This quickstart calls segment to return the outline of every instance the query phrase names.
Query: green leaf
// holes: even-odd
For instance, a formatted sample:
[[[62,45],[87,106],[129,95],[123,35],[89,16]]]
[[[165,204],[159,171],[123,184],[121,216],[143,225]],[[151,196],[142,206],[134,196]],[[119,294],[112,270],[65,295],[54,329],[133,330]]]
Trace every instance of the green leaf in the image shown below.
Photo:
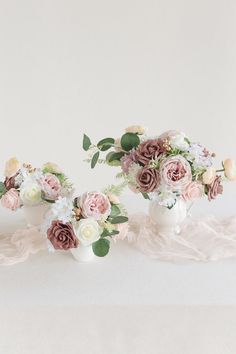
[[[142,194],[144,198],[145,199],[151,200],[150,199],[150,198],[148,194],[149,193],[142,193]]]
[[[123,150],[128,151],[129,151],[136,147],[140,144],[140,139],[137,134],[131,133],[125,133],[121,138],[121,146]]]
[[[120,164],[120,162],[121,158],[126,154],[123,152],[109,152],[111,153],[107,154],[106,159],[107,163],[112,166],[119,166]]]
[[[85,134],[83,136],[83,149],[86,151],[88,151],[91,145],[91,141],[89,137]]]
[[[99,240],[92,244],[93,251],[95,255],[99,257],[103,257],[107,255],[109,251],[110,247],[110,241],[106,239],[102,238],[99,239]]]
[[[91,163],[91,168],[94,168],[95,167],[97,163],[99,158],[99,153],[100,155],[99,151],[95,153],[92,158]]]
[[[107,237],[109,237],[119,234],[119,231],[118,230],[114,230],[110,231],[106,229],[104,229],[103,233],[101,235],[102,238]]]
[[[7,190],[4,183],[2,182],[0,182],[0,199],[7,191]]]
[[[98,142],[97,146],[101,151],[105,151],[109,149],[114,145],[115,141],[113,138],[105,138]]]
[[[111,223],[112,224],[119,224],[124,223],[128,221],[128,217],[122,216],[119,216],[112,218],[109,220]]]
[[[114,204],[112,204],[111,207],[111,212],[110,217],[114,218],[115,217],[121,214],[120,210],[118,206]]]

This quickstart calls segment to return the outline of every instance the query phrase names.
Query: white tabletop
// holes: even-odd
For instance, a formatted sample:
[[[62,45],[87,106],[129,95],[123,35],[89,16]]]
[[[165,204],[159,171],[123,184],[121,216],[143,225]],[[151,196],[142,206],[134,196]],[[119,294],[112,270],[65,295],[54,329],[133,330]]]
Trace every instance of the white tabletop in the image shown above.
[[[236,305],[236,260],[205,263],[197,263],[191,262],[182,264],[158,261],[150,259],[133,246],[125,241],[119,241],[113,245],[108,256],[104,258],[97,258],[89,263],[79,263],[75,261],[70,252],[49,253],[44,251],[30,257],[26,262],[6,267],[0,267],[0,281],[1,285],[0,298],[0,306],[6,306],[13,304],[20,306],[53,305],[64,305],[70,303],[81,305],[135,305],[232,305]],[[9,229],[13,230],[18,225],[23,224],[21,212],[14,214],[1,210],[2,217],[1,222],[3,230]],[[137,211],[141,205],[144,209],[147,205],[128,197],[126,203],[131,211]],[[221,213],[229,214],[225,208]],[[214,211],[217,213],[218,202]]]

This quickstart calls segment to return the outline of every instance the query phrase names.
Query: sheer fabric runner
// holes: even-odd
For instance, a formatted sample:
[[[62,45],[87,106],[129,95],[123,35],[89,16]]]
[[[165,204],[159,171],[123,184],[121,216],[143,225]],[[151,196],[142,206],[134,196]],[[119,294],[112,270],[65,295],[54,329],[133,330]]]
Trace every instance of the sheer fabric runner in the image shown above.
[[[171,238],[163,234],[160,234],[156,226],[145,213],[131,215],[129,224],[130,226],[127,237],[128,241],[148,256],[154,259],[170,261],[174,262],[178,261],[215,261],[228,258],[236,257],[236,216],[224,219],[219,219],[212,216],[196,219],[189,217],[183,226],[181,232],[176,236]],[[4,234],[0,234],[0,265],[12,265],[27,260],[29,256],[47,248],[46,239],[35,226],[30,228],[20,229],[10,235]],[[125,236],[121,234],[121,239]]]
[[[189,216],[184,224],[180,233],[171,238],[159,233],[157,228],[146,214],[137,214],[130,217],[130,230],[128,234],[128,240],[135,245],[148,256],[155,259],[171,261],[184,261],[188,260],[197,261],[216,261],[222,259],[231,258],[236,256],[236,216],[224,219],[219,219],[213,216],[195,219]]]

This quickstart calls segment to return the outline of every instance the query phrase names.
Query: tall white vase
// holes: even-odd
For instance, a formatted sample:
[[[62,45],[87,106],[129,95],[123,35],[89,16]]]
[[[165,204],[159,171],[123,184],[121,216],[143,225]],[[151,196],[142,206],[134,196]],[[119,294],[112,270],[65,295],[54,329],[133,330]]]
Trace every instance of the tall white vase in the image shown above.
[[[46,203],[41,203],[41,204],[34,206],[30,206],[24,205],[23,208],[24,213],[26,221],[29,226],[35,226],[39,227],[42,223],[45,215],[48,211],[50,208],[50,204]]]
[[[180,231],[181,225],[186,218],[187,214],[187,207],[186,203],[181,199],[179,199],[174,206],[170,209],[167,208],[158,204],[158,202],[154,200],[150,201],[149,210],[149,215],[152,221],[156,224],[158,229],[158,233],[168,235],[166,236],[175,237]]]
[[[74,248],[70,249],[70,250],[72,254],[76,260],[76,261],[81,262],[87,262],[92,261],[95,257],[94,253],[93,252],[92,245],[87,246],[79,245],[79,247],[78,248]]]

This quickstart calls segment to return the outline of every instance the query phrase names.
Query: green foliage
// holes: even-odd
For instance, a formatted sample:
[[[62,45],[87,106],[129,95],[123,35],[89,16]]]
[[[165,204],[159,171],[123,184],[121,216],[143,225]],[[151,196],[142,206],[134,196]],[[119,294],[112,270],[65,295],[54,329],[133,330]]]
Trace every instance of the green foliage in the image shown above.
[[[120,162],[121,158],[126,154],[123,152],[111,152],[107,154],[106,159],[107,163],[112,166],[119,166],[120,164]]]
[[[91,162],[91,168],[93,169],[96,165],[98,161],[99,157],[99,153],[100,154],[98,150],[93,156]]]
[[[7,190],[4,183],[2,182],[0,182],[0,198],[5,194]]]
[[[101,151],[105,151],[109,150],[113,145],[114,147],[115,140],[112,138],[106,138],[101,140],[100,140],[97,145],[97,146]]]
[[[142,193],[142,195],[144,198],[145,199],[151,200],[150,199],[150,198],[148,194],[149,193]]]
[[[116,216],[118,217],[110,218],[109,219],[110,223],[113,224],[119,224],[124,223],[128,221],[128,217],[124,216]]]
[[[124,181],[123,183],[116,185],[111,185],[107,187],[104,191],[105,195],[106,194],[110,193],[115,195],[117,196],[120,196],[126,187],[127,185],[127,181]]]
[[[111,237],[120,233],[119,232],[118,230],[114,230],[110,231],[106,229],[104,229],[103,233],[101,235],[102,238],[107,237]]]
[[[112,204],[111,207],[111,212],[110,217],[113,218],[120,215],[121,213],[120,209],[119,209],[118,205],[114,204]]]
[[[86,151],[88,151],[91,145],[92,145],[91,142],[90,138],[85,134],[83,136],[83,149]]]
[[[129,151],[136,147],[140,144],[140,139],[137,134],[131,133],[125,133],[121,138],[121,146],[123,150],[128,151]]]
[[[95,255],[99,257],[103,257],[107,255],[109,251],[110,247],[110,241],[104,238],[100,238],[100,239],[92,244],[93,251]]]

